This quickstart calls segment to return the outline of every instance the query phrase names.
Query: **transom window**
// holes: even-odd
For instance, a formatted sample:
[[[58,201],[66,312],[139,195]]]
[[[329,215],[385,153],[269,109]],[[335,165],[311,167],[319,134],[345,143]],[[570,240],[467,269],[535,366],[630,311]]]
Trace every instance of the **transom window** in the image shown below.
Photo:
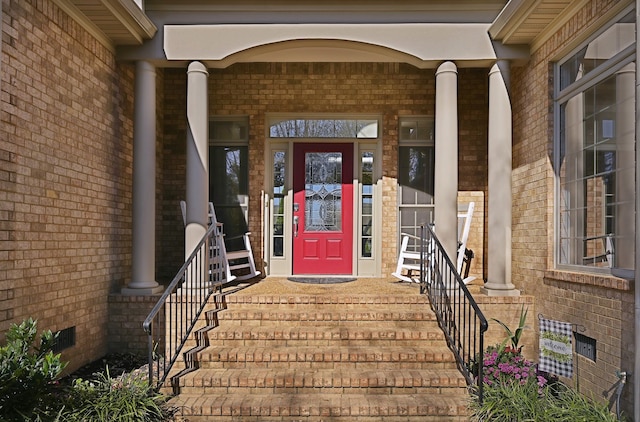
[[[376,139],[378,136],[378,120],[361,119],[334,119],[330,118],[316,119],[295,118],[293,119],[275,119],[270,122],[269,135],[272,138],[315,138]]]
[[[613,269],[624,276],[634,269],[635,179],[635,66],[633,60],[635,53],[635,16],[633,12],[619,18],[598,33],[575,53],[563,60],[556,68],[556,114],[557,232],[557,262],[559,266]]]

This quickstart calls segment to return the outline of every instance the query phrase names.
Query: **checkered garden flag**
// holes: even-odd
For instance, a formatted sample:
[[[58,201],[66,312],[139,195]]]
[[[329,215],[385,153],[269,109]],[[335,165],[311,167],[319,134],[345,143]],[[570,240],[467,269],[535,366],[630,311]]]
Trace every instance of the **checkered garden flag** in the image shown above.
[[[572,324],[568,323],[551,320],[539,317],[540,333],[539,350],[540,348],[539,370],[570,378],[572,377],[573,367],[572,328]]]

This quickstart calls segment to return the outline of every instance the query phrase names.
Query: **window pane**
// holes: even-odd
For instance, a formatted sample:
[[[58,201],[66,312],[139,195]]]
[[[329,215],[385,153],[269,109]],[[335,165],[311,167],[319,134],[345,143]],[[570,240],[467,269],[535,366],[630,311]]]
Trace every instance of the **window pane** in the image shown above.
[[[361,202],[361,236],[362,240],[361,247],[361,257],[366,258],[372,257],[373,251],[373,232],[372,228],[373,220],[373,204],[374,200],[373,196],[374,162],[374,153],[370,151],[361,152],[361,162],[360,177],[362,189]]]
[[[434,138],[434,120],[431,118],[417,118],[413,119],[404,117],[400,123],[400,141],[416,140],[420,140],[433,142]]]
[[[376,139],[378,136],[378,121],[369,119],[286,119],[271,122],[269,132],[270,138],[346,138],[344,139],[355,138]]]
[[[248,150],[246,146],[231,147],[221,147],[215,146],[210,148],[210,172],[211,176],[210,185],[210,197],[216,205],[221,205],[240,204],[241,196],[248,194],[247,172],[248,154]]]
[[[248,141],[248,122],[246,118],[230,120],[215,120],[210,122],[209,127],[209,137],[214,143],[228,141]]]
[[[625,68],[578,93],[560,106],[559,205],[559,242],[558,261],[563,264],[598,267],[615,267],[632,270],[635,266],[633,235],[629,236],[634,228],[633,208],[635,187],[634,154],[635,140],[634,99],[627,91],[632,90],[635,83],[635,74]]]
[[[419,147],[411,147],[399,147],[399,183],[403,189],[402,203],[406,203],[410,204],[419,203],[425,204],[432,203],[434,192],[434,147],[425,146]]]
[[[273,151],[273,197],[272,201],[273,205],[272,216],[273,216],[272,239],[272,255],[278,257],[284,256],[284,230],[285,198],[286,164],[286,155],[285,151]]]
[[[210,155],[209,160],[210,177],[209,186],[209,200],[213,202],[218,220],[224,224],[225,242],[228,250],[233,250],[245,248],[240,236],[248,231],[246,216],[248,201],[248,148],[244,146],[234,146],[230,147],[218,146],[211,146],[209,151]]]
[[[631,12],[594,39],[586,46],[563,63],[560,67],[560,90],[565,89],[570,85],[596,69],[601,65],[621,52],[635,42],[635,17],[634,12]]]

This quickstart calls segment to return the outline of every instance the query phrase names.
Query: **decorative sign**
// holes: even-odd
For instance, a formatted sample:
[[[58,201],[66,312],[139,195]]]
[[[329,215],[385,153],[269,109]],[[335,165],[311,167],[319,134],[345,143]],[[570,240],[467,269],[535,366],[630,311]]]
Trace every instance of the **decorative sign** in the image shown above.
[[[540,340],[539,344],[540,354],[539,370],[570,378],[573,372],[572,324],[568,323],[545,319],[546,318],[539,318],[540,330]]]

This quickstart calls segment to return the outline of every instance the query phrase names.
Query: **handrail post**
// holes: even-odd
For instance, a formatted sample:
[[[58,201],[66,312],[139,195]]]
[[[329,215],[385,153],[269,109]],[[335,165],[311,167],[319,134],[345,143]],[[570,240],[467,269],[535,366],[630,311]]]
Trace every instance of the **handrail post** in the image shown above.
[[[426,254],[425,247],[425,227],[423,223],[420,227],[420,271],[420,294],[426,294],[426,285],[425,264],[425,258]]]
[[[448,345],[455,357],[459,369],[462,373],[468,385],[477,384],[479,401],[483,402],[483,369],[484,335],[488,328],[488,322],[458,272],[456,267],[446,253],[431,227],[427,227],[428,233],[421,224],[420,266],[421,294],[426,293],[429,299],[430,305],[435,312],[438,323],[444,334]],[[425,282],[425,274],[429,271],[429,283]]]
[[[214,291],[211,283],[222,284],[227,282],[226,275],[226,262],[217,262],[215,266],[210,266],[209,255],[223,240],[215,225],[210,225],[204,236],[187,259],[175,276],[143,323],[143,328],[148,335],[149,386],[154,386],[154,378],[157,378],[155,388],[159,388],[167,377],[173,365],[177,360],[197,321]],[[157,377],[154,376],[154,345],[160,345],[163,349],[163,356],[158,356],[157,369]],[[195,283],[190,286],[191,290],[185,287],[185,283]],[[181,293],[177,293],[179,289],[183,289]],[[176,294],[181,295],[178,299]]]
[[[151,386],[153,385],[153,334],[154,328],[153,323],[149,326],[148,341],[148,361],[147,359],[148,365],[148,385]]]

